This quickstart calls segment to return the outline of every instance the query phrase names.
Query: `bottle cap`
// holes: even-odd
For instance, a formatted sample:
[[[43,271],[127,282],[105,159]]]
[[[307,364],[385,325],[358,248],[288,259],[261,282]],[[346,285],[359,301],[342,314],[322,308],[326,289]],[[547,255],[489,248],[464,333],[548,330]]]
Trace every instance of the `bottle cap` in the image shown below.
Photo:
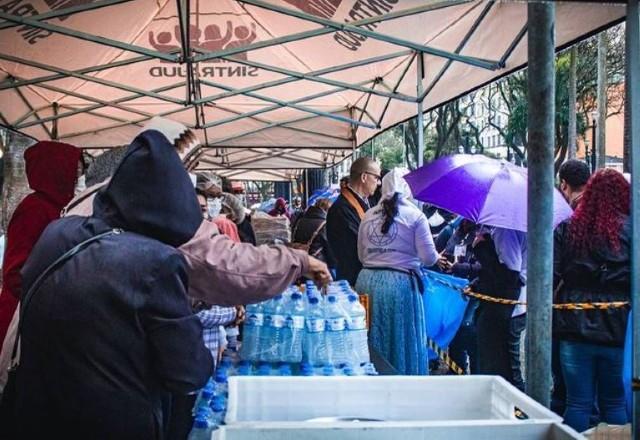
[[[336,301],[336,297],[333,295],[329,295],[327,298],[327,300],[331,303],[335,303]]]

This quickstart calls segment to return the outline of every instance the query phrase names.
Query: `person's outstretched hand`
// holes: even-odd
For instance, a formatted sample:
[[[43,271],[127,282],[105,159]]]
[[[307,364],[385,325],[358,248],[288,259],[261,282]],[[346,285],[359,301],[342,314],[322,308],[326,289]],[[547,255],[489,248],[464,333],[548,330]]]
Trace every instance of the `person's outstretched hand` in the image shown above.
[[[307,272],[303,274],[306,277],[313,280],[319,287],[325,286],[332,281],[332,277],[326,264],[318,259],[311,256],[309,256],[309,266]]]

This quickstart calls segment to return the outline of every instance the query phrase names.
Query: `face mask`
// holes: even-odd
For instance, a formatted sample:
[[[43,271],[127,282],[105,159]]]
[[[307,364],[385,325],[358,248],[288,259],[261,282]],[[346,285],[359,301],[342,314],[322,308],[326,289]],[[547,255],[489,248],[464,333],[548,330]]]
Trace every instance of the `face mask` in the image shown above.
[[[222,207],[222,203],[220,199],[218,198],[208,198],[207,201],[207,208],[209,216],[213,219],[217,217],[220,213]]]
[[[74,195],[76,195],[80,193],[86,189],[86,180],[85,175],[81,175],[78,179],[75,186],[74,191]]]

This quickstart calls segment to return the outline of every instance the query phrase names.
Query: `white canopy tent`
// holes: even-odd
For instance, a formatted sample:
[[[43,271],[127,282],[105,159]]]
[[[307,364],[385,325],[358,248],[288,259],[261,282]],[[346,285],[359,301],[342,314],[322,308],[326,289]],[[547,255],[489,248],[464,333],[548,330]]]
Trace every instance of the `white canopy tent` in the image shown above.
[[[179,121],[196,130],[204,145],[197,151],[198,168],[218,170],[220,174],[238,179],[286,180],[297,174],[299,169],[328,167],[345,159],[359,145],[386,128],[446,102],[524,66],[527,61],[527,4],[521,1],[443,0],[176,0],[2,0],[0,8],[0,72],[0,123],[37,139],[57,139],[90,149],[127,144],[149,118],[157,114]],[[624,19],[625,4],[585,2],[556,2],[556,41],[559,49]]]

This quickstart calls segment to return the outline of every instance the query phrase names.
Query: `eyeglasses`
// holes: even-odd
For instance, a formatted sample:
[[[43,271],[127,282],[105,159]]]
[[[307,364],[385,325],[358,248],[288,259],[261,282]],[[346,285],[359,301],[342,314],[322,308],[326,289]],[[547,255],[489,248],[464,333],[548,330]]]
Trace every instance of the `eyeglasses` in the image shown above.
[[[375,177],[378,182],[381,182],[382,177],[381,176],[374,173],[365,171],[363,174],[367,174],[372,176]]]

